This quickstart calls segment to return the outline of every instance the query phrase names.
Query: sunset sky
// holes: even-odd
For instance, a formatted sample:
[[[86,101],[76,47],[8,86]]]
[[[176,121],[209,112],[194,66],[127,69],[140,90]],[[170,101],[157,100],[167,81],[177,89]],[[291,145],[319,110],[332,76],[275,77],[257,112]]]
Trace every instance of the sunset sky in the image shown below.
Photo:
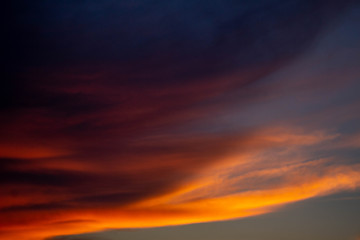
[[[4,31],[2,56],[4,69],[0,92],[0,240],[276,240],[360,240],[360,1],[347,0],[88,0],[26,1],[15,0],[3,5]]]

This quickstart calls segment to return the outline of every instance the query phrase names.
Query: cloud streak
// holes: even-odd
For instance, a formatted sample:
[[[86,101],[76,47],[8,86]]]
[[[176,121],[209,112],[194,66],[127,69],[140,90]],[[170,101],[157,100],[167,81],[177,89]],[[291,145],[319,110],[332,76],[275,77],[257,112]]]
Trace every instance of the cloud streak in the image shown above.
[[[35,2],[31,7],[20,0],[12,24],[13,30],[18,33],[7,74],[10,82],[5,83],[0,123],[0,238],[23,240],[54,239],[58,236],[120,228],[143,228],[226,220],[268,213],[290,203],[337,192],[357,189],[360,185],[360,167],[357,153],[360,128],[354,123],[360,116],[354,111],[359,105],[357,79],[360,75],[358,68],[350,63],[359,60],[359,46],[356,42],[356,11],[344,10],[351,2],[331,1],[326,5],[319,1],[274,1],[237,4],[229,1],[212,1],[204,8],[203,2],[184,3],[176,0],[153,4],[149,1],[120,3],[114,1],[74,3],[66,1],[54,3]],[[352,52],[338,46],[353,46]],[[28,40],[21,39],[27,34],[33,37]]]

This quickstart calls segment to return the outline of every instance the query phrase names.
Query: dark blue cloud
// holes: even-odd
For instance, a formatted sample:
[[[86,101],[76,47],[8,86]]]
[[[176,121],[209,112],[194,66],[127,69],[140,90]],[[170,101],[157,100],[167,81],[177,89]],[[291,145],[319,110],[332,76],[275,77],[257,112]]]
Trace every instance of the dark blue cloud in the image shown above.
[[[165,1],[93,1],[61,1],[51,2],[35,1],[30,4],[21,2],[16,7],[18,15],[13,27],[14,38],[23,45],[24,50],[30,53],[31,64],[42,65],[56,64],[67,65],[88,63],[95,64],[117,63],[119,68],[130,68],[134,71],[149,71],[155,68],[169,67],[173,64],[181,64],[184,71],[207,73],[226,69],[271,61],[292,56],[307,46],[329,17],[333,17],[331,9],[342,7],[347,2],[331,4],[315,1],[181,1],[177,0]],[[135,66],[131,65],[132,61],[136,61]]]

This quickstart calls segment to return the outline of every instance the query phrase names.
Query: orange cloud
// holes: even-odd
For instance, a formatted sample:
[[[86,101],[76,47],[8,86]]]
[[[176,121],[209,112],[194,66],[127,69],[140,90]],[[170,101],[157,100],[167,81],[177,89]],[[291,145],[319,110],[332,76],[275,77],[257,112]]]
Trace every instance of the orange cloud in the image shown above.
[[[14,239],[35,240],[53,236],[79,233],[114,228],[142,228],[225,220],[262,214],[273,211],[280,207],[293,202],[346,190],[354,189],[360,186],[360,165],[338,165],[328,164],[333,159],[308,160],[307,151],[311,146],[320,145],[338,138],[338,134],[328,134],[324,131],[309,133],[303,130],[280,127],[263,130],[245,137],[232,137],[227,140],[218,137],[206,139],[183,138],[166,141],[166,137],[157,139],[157,143],[150,141],[137,141],[136,146],[143,149],[148,143],[153,150],[158,144],[174,152],[157,159],[152,151],[147,154],[148,159],[145,166],[132,164],[123,167],[114,165],[113,173],[121,172],[135,175],[142,182],[155,177],[153,170],[161,168],[161,177],[171,180],[171,175],[167,175],[162,171],[168,171],[172,174],[190,171],[191,175],[180,182],[170,185],[156,194],[147,195],[141,189],[141,197],[116,192],[116,182],[106,180],[111,171],[102,172],[99,168],[84,168],[79,172],[77,167],[69,167],[78,174],[74,176],[69,172],[53,172],[51,176],[39,174],[39,178],[49,179],[49,186],[35,182],[31,184],[17,182],[9,183],[0,191],[3,197],[0,221],[0,236],[10,240]],[[201,168],[191,170],[191,163],[195,158],[202,159],[197,154],[181,155],[175,153],[182,148],[198,150],[208,156],[202,148],[195,148],[196,144],[204,144],[208,147],[222,149],[221,145],[232,146],[230,151],[211,152],[219,159],[204,162]],[[130,188],[122,187],[122,191],[132,191],[135,186],[133,182]],[[85,186],[83,181],[96,180],[99,175],[98,181]],[[96,197],[89,194],[92,189],[99,190]],[[40,161],[38,166],[42,169],[49,169],[45,160],[43,168]],[[69,183],[58,180],[56,173],[62,179],[69,179]],[[72,181],[76,181],[79,187],[71,186]],[[21,193],[20,195],[11,195],[13,191]],[[129,201],[120,202],[130,196]],[[106,185],[112,186],[107,190]],[[138,175],[142,171],[144,175]],[[145,183],[139,183],[139,187]]]
[[[41,240],[57,236],[117,228],[142,228],[227,220],[268,213],[290,203],[329,194],[356,189],[360,186],[360,166],[356,151],[359,147],[359,98],[358,94],[359,60],[357,34],[358,25],[340,17],[350,5],[342,1],[281,4],[274,2],[241,4],[230,1],[219,4],[170,4],[151,6],[140,12],[137,5],[111,1],[111,5],[96,4],[89,7],[86,1],[69,6],[58,1],[47,3],[25,4],[16,1],[14,14],[9,19],[10,40],[5,53],[5,82],[2,86],[0,119],[0,239],[15,240]],[[126,12],[130,14],[103,14],[104,10],[114,12]],[[338,21],[338,25],[329,28],[324,25]]]

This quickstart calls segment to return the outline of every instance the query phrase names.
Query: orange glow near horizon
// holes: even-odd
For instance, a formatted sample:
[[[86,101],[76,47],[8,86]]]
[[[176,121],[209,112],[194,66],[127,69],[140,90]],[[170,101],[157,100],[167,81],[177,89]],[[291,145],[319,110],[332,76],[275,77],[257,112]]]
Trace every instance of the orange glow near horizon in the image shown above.
[[[32,213],[24,213],[15,217],[19,218],[30,219],[26,224],[4,226],[0,228],[0,235],[10,240],[15,239],[33,240],[58,235],[74,234],[78,233],[96,231],[115,228],[140,228],[157,227],[233,219],[253,216],[270,212],[289,203],[327,194],[342,190],[350,190],[360,186],[360,176],[359,172],[360,164],[355,168],[341,168],[331,169],[327,175],[317,179],[312,179],[301,184],[291,185],[280,188],[247,192],[240,194],[175,203],[178,196],[194,190],[193,187],[185,186],[177,192],[174,192],[175,198],[168,198],[150,199],[127,207],[108,209],[86,209],[80,210],[40,213],[36,219],[30,217]]]
[[[287,159],[289,155],[293,155],[310,144],[319,144],[334,139],[334,136],[321,133],[310,135],[304,134],[297,131],[283,128],[269,135],[269,131],[265,131],[245,143],[250,150],[241,154],[237,153],[230,155],[206,168],[201,169],[194,177],[167,192],[121,206],[82,207],[59,209],[25,209],[6,212],[0,216],[0,237],[10,240],[32,240],[43,239],[59,235],[76,234],[118,228],[142,228],[157,227],[226,220],[254,216],[271,212],[287,204],[311,198],[330,194],[346,190],[352,190],[360,187],[360,165],[340,166],[326,166],[328,159],[322,159],[311,161],[305,161],[301,159]],[[8,196],[3,199],[2,206],[9,208],[19,205],[47,204],[56,201],[65,201],[74,196],[61,193],[50,195],[46,194],[47,188],[37,189],[37,193],[23,185],[24,190],[32,192],[19,198]],[[268,179],[273,177],[281,177],[282,181],[277,184],[267,184]],[[270,151],[269,146],[279,146],[283,149],[280,153]],[[267,154],[278,160],[267,166]],[[259,178],[265,186],[256,185]],[[251,189],[240,189],[247,184]]]

